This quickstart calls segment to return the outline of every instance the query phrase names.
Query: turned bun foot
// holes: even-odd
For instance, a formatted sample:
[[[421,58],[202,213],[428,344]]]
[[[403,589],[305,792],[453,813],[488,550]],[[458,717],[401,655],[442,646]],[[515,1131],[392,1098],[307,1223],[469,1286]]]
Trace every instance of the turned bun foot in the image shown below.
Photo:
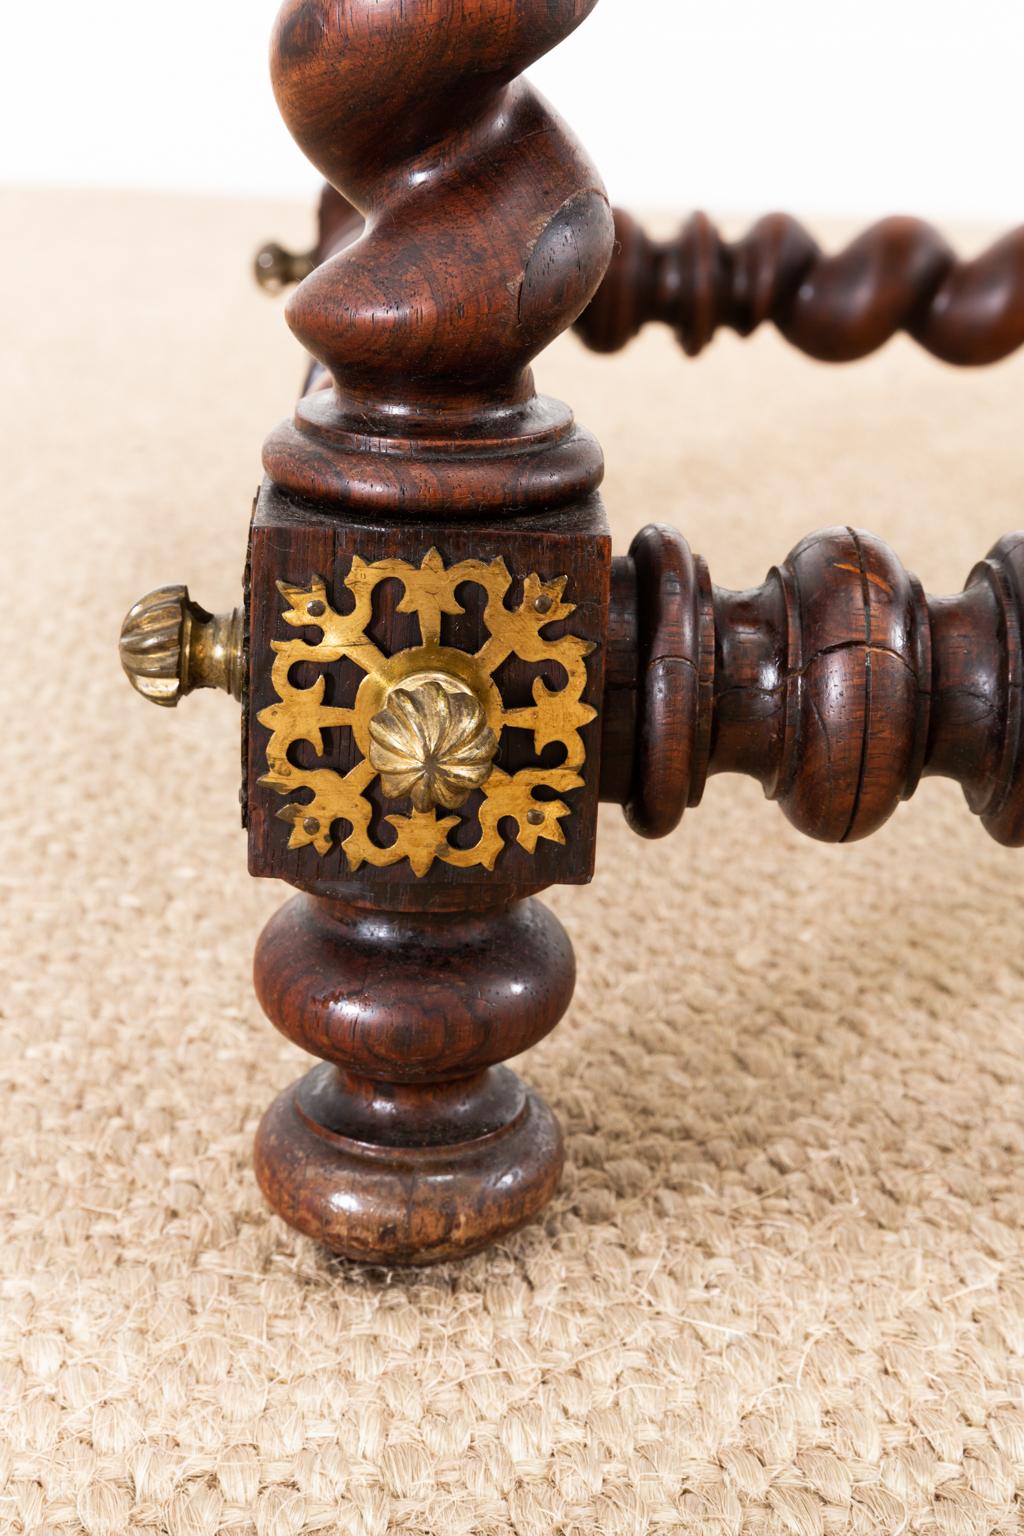
[[[512,1116],[491,1132],[462,1141],[408,1146],[366,1142],[324,1125],[309,1109],[342,1102],[334,1069],[324,1063],[280,1095],[264,1116],[256,1138],[255,1164],[258,1181],[269,1204],[290,1224],[330,1250],[351,1259],[384,1264],[428,1264],[466,1257],[524,1225],[545,1207],[557,1187],[563,1163],[562,1136],[556,1119],[545,1103],[506,1068],[494,1069],[495,1087],[499,1086]]]
[[[542,1100],[499,1062],[537,1042],[559,1022],[571,998],[576,973],[570,943],[557,919],[535,899],[481,913],[388,913],[300,896],[272,918],[256,950],[256,985],[261,1004],[278,1029],[325,1061],[284,1092],[267,1111],[256,1136],[256,1178],[270,1204],[290,1225],[347,1258],[389,1264],[427,1264],[466,1256],[523,1225],[540,1211],[555,1192],[564,1159],[558,1122]]]

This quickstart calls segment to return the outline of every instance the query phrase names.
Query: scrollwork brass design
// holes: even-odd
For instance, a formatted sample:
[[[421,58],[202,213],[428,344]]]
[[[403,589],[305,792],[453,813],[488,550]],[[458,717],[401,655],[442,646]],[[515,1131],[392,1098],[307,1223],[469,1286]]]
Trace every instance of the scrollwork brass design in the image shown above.
[[[575,606],[563,601],[566,577],[546,582],[529,574],[518,607],[505,606],[513,580],[504,562],[463,561],[447,569],[437,550],[430,550],[419,567],[396,558],[369,564],[355,556],[345,585],[355,598],[352,613],[340,614],[330,605],[325,580],[314,576],[306,588],[279,582],[285,622],[294,628],[316,626],[323,632],[318,645],[299,639],[274,641],[273,685],[278,699],[257,717],[271,733],[262,785],[285,797],[305,791],[302,803],[292,800],[276,814],[291,825],[290,848],[314,847],[322,857],[332,849],[336,822],[349,824],[341,844],[352,872],[367,864],[383,868],[407,858],[416,876],[426,875],[438,859],[455,868],[494,867],[506,843],[498,825],[507,817],[516,824],[516,842],[532,856],[542,838],[561,844],[570,807],[558,798],[537,798],[537,791],[560,795],[581,787],[586,750],[581,731],[597,714],[584,700],[591,643],[573,635],[547,640],[544,627],[570,618]],[[375,587],[395,578],[405,587],[399,611],[418,617],[421,644],[387,657],[369,637]],[[484,620],[488,638],[474,655],[441,644],[441,616],[462,614],[456,590],[470,582],[486,592]],[[530,707],[507,708],[493,674],[513,655],[526,663],[556,662],[566,675],[565,686],[555,691],[537,677]],[[510,775],[492,762],[504,729],[530,729],[538,756],[552,743],[562,743],[566,756],[558,768],[530,767]],[[349,726],[362,757],[349,772],[295,766],[289,748],[303,740],[322,758],[324,730]],[[292,668],[303,661],[326,669],[346,657],[365,674],[351,707],[328,706],[324,670],[309,688],[291,681]],[[379,773],[387,797],[410,796],[411,812],[386,817],[396,833],[394,844],[382,848],[371,835],[372,804],[365,794]],[[448,839],[464,818],[453,814],[478,789],[478,840],[470,847],[455,847]]]

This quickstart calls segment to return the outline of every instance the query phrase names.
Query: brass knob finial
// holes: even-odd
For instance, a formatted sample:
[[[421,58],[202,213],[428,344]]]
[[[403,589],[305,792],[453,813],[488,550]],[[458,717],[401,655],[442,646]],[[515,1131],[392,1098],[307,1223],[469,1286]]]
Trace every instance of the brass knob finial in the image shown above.
[[[390,799],[410,798],[415,809],[422,812],[435,808],[457,811],[472,793],[484,785],[492,773],[498,740],[477,697],[465,682],[441,671],[413,674],[388,692],[384,709],[374,716],[370,724],[370,764],[380,775],[384,794]]]
[[[254,275],[259,286],[271,292],[279,292],[285,288],[302,281],[314,271],[316,264],[316,252],[297,253],[288,250],[277,242],[269,242],[257,252],[253,266]]]
[[[131,608],[122,625],[119,648],[122,665],[133,687],[149,701],[164,707],[175,707],[181,698],[200,688],[218,688],[241,701],[244,687],[244,613],[241,608],[213,616],[190,598],[186,585],[173,585],[154,590]]]

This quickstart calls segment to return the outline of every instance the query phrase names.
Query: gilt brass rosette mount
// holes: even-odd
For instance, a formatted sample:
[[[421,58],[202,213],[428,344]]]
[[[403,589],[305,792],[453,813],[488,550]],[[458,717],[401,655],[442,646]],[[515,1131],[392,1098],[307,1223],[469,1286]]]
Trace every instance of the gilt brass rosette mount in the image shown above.
[[[515,827],[515,841],[532,856],[541,838],[564,844],[563,822],[572,809],[560,796],[582,787],[586,750],[581,731],[597,714],[584,700],[591,643],[574,635],[545,638],[546,627],[570,619],[575,606],[563,601],[567,578],[544,581],[534,573],[525,578],[519,603],[507,604],[514,581],[504,561],[465,560],[447,568],[438,552],[432,549],[418,566],[395,558],[369,564],[355,556],[344,584],[353,599],[351,612],[341,614],[331,605],[325,580],[315,575],[305,587],[278,582],[286,625],[322,632],[317,644],[301,638],[273,641],[272,683],[277,700],[257,716],[270,735],[263,786],[288,799],[277,815],[291,825],[290,848],[312,847],[325,857],[339,839],[350,869],[391,866],[405,859],[420,878],[439,860],[454,868],[494,867],[507,842],[502,824]],[[398,612],[416,615],[421,643],[388,656],[371,638],[374,592],[382,582],[398,580],[404,589]],[[441,644],[442,616],[464,613],[456,592],[468,583],[483,588],[485,638],[475,654]],[[531,705],[507,706],[495,675],[511,657],[527,664],[555,663],[566,682],[556,689],[537,675]],[[347,773],[329,766],[297,767],[291,749],[303,741],[323,760],[325,731],[348,726],[360,755]],[[534,766],[507,773],[496,761],[505,730],[530,730],[538,759],[555,742],[563,749],[558,767]],[[346,660],[364,674],[351,704],[326,703],[331,669]],[[372,788],[379,779],[379,794],[396,808],[385,819],[395,836],[386,846],[374,838]],[[319,675],[308,687],[295,682],[294,669],[302,662],[316,667]],[[475,841],[451,835],[471,822]]]
[[[370,721],[370,764],[380,775],[383,792],[388,799],[410,798],[416,811],[427,812],[434,808],[456,810],[462,807],[474,790],[482,789],[491,775],[499,740],[488,724],[484,707],[468,685],[450,674],[436,672],[415,674],[389,691],[383,710]]]

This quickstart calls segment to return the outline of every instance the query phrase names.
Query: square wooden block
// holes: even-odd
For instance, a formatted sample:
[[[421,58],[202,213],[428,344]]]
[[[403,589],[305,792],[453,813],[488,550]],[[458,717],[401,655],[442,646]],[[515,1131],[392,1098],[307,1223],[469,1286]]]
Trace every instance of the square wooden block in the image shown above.
[[[593,874],[600,767],[600,743],[611,555],[606,517],[598,497],[553,515],[478,522],[366,522],[313,508],[266,483],[253,517],[247,585],[249,621],[249,694],[246,726],[247,812],[251,871],[321,895],[349,896],[427,881],[439,887],[483,885],[522,892],[556,883],[586,883]],[[491,777],[457,809],[416,810],[409,798],[388,798],[371,761],[371,724],[387,706],[389,691],[433,677],[473,696],[498,742]]]

